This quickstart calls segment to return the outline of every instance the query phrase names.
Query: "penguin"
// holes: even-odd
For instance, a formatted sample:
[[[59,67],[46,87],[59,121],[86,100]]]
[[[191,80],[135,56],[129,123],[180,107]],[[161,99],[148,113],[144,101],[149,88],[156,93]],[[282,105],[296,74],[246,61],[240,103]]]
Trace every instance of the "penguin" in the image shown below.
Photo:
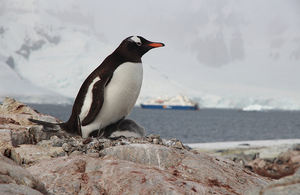
[[[113,124],[109,125],[105,128],[100,130],[99,134],[104,137],[108,138],[121,137],[119,136],[130,137],[144,137],[145,135],[145,129],[134,121],[135,120],[127,119],[122,119],[117,122]]]
[[[75,99],[73,106],[71,115],[68,121],[64,123],[51,123],[34,119],[28,119],[33,122],[44,126],[43,130],[52,132],[63,131],[73,135],[73,134],[82,136],[84,138],[88,138],[91,133],[96,130],[103,136],[107,137],[113,134],[113,132],[105,132],[106,127],[117,123],[123,120],[131,113],[140,92],[143,76],[143,70],[141,57],[151,49],[166,46],[162,43],[158,42],[151,42],[140,36],[130,36],[123,40],[119,46],[89,75],[83,83]],[[142,132],[140,135],[144,135]]]

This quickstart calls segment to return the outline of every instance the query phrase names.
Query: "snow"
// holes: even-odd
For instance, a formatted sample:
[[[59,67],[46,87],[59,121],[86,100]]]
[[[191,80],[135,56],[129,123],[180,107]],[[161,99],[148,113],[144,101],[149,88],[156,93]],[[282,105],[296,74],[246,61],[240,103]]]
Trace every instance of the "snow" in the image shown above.
[[[160,41],[166,43],[166,47],[152,50],[143,57],[144,77],[142,88],[137,104],[161,95],[169,95],[186,94],[198,103],[200,107],[213,108],[228,108],[252,110],[276,109],[293,110],[300,110],[298,67],[299,35],[297,25],[288,25],[284,18],[277,18],[275,13],[273,18],[268,18],[270,25],[260,22],[262,15],[252,16],[246,7],[254,6],[243,2],[240,6],[224,7],[213,11],[210,3],[194,3],[191,10],[185,18],[171,15],[166,11],[163,15],[151,16],[155,18],[165,16],[170,21],[174,20],[178,22],[176,26],[178,34],[174,33],[177,43],[167,38],[155,40],[156,34],[146,38],[152,41]],[[12,96],[28,102],[68,102],[75,97],[83,81],[118,45],[123,39],[114,40],[112,44],[106,41],[111,32],[97,30],[95,26],[95,16],[85,10],[75,1],[43,1],[35,0],[25,1],[21,3],[17,0],[0,1],[0,69],[0,100],[7,96]],[[183,19],[190,19],[192,24],[194,17],[207,18],[198,26],[187,26]],[[163,30],[174,27],[173,22],[164,22],[167,26],[159,30],[165,36],[171,36]],[[198,10],[203,6],[207,6],[211,12],[202,12]],[[183,3],[182,9],[190,9],[191,5]],[[282,83],[268,82],[264,79],[272,79]],[[128,35],[127,30],[118,33],[123,33],[125,39]],[[103,24],[104,28],[110,28],[111,24]],[[6,63],[9,58],[14,60],[9,65]],[[138,20],[131,25],[138,26]],[[212,57],[218,53],[218,60]],[[260,29],[263,33],[259,33],[254,29]],[[285,71],[280,70],[283,63]],[[166,18],[156,18],[162,21]],[[273,25],[277,21],[279,26]],[[202,13],[201,17],[196,14]],[[253,36],[257,34],[262,36]]]
[[[179,95],[171,97],[167,96],[159,96],[156,98],[150,100],[146,102],[143,102],[144,105],[156,105],[173,106],[179,106],[177,105],[184,106],[195,106],[195,102],[191,101],[186,95],[182,94]]]
[[[243,108],[242,111],[260,111],[264,110],[262,105],[258,105],[257,104],[253,105],[250,105]]]
[[[2,61],[0,61],[0,79],[1,81],[5,81],[5,84],[1,84],[0,87],[0,101],[4,101],[2,100],[7,96],[9,96],[17,99],[21,101],[32,103],[48,103],[69,104],[71,101],[67,98],[53,91],[38,87],[34,85],[27,80],[23,78],[22,78],[10,67],[5,63]]]
[[[66,28],[53,16],[47,16],[50,20],[43,20],[45,12],[39,9],[39,5],[34,1],[26,3],[23,2],[24,6],[20,6],[16,0],[10,2],[0,2],[4,8],[4,13],[0,18],[1,23],[4,30],[0,43],[1,76],[0,100],[7,96],[12,96],[27,102],[58,103],[62,103],[56,98],[52,98],[55,96],[62,98],[64,103],[70,103],[75,97],[83,81],[100,63],[109,52],[112,51],[112,47],[102,42],[96,40],[100,39],[83,25],[78,27],[70,25],[74,28]],[[5,63],[9,57],[12,57],[15,65],[12,70],[6,67],[10,67]],[[57,21],[56,26],[48,25],[46,21]],[[38,43],[42,43],[41,47],[36,46]]]
[[[270,147],[282,145],[287,145],[298,144],[300,143],[300,139],[279,139],[275,140],[265,140],[245,141],[240,141],[224,142],[220,142],[200,143],[189,143],[185,144],[192,148],[197,149],[221,149],[223,150],[233,148],[247,148],[266,147]]]

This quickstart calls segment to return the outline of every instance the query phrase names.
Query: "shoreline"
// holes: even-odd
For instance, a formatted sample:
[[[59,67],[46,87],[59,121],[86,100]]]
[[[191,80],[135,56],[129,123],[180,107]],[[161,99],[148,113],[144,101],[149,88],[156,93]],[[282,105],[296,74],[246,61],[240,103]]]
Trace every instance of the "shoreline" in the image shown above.
[[[242,149],[261,148],[268,147],[273,147],[285,145],[289,146],[290,145],[296,144],[300,144],[300,138],[298,139],[284,139],[264,140],[260,140],[240,141],[235,141],[221,142],[217,142],[197,143],[183,143],[186,145],[194,149],[202,149],[215,150],[222,149],[220,150],[229,149],[239,148]]]
[[[287,152],[292,151],[300,151],[300,139],[276,139],[274,140],[260,140],[242,141],[222,142],[200,143],[192,143],[184,144],[191,148],[200,152],[204,152],[213,154],[217,156],[221,156],[235,161],[238,159],[243,159],[243,165],[250,161],[258,158],[263,159],[266,161],[274,162],[279,156]]]

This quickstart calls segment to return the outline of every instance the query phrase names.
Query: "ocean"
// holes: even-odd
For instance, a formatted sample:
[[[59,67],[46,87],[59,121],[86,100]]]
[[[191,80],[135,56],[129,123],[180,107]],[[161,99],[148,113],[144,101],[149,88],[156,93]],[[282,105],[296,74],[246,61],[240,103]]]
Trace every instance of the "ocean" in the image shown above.
[[[273,111],[275,110],[258,112],[243,112],[233,109],[203,109],[199,111],[169,110],[161,110],[143,109],[139,107],[135,107],[128,118],[132,119],[145,128],[147,134],[158,134],[165,138],[176,138],[185,143],[196,143],[219,142],[237,141],[258,140],[289,139],[300,139],[300,111]],[[67,121],[70,115],[72,109],[72,105],[27,104],[41,113],[57,117],[63,121]]]

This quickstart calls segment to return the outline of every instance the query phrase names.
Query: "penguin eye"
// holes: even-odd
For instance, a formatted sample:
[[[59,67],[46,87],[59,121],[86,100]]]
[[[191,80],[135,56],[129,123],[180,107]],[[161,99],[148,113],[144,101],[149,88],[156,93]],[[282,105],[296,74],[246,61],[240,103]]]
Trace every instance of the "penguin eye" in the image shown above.
[[[136,42],[137,45],[140,46],[143,44],[140,42]]]

